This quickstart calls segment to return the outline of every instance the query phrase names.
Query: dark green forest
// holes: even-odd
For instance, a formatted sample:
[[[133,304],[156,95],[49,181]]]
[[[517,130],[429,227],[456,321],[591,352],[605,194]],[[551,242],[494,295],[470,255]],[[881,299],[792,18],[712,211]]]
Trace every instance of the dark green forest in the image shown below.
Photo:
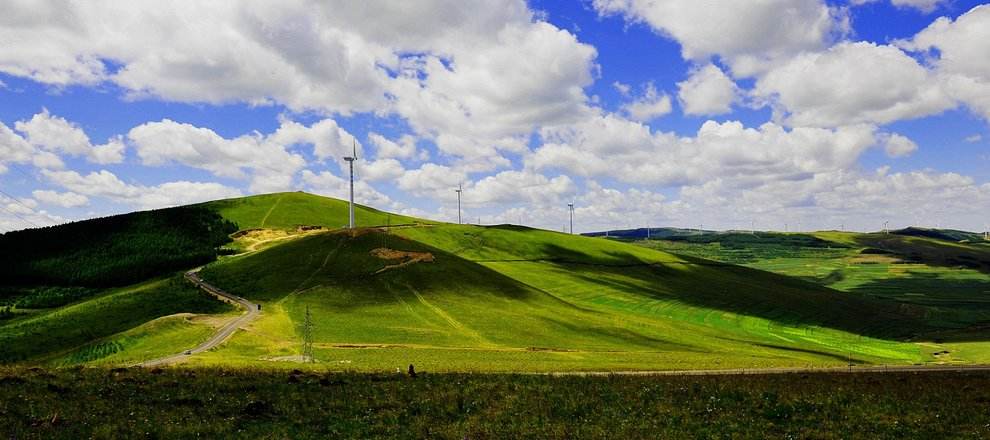
[[[144,280],[165,273],[195,266],[214,260],[220,251],[220,247],[230,241],[229,235],[237,230],[237,226],[211,210],[201,207],[189,206],[131,213],[41,228],[9,232],[0,235],[0,285],[13,286],[71,286],[104,287],[120,286]]]

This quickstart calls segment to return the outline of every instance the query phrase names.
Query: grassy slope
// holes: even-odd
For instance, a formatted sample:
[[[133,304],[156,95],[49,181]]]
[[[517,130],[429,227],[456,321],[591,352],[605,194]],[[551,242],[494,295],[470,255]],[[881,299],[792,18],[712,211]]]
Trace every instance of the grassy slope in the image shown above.
[[[60,366],[67,366],[80,364],[101,365],[130,365],[146,360],[164,357],[194,346],[209,338],[216,330],[218,325],[235,314],[221,315],[217,317],[183,313],[158,318],[136,327],[91,343],[53,360],[49,364]]]
[[[990,317],[990,275],[971,268],[959,267],[960,260],[970,267],[984,267],[990,260],[990,248],[979,244],[960,243],[921,237],[908,237],[892,234],[861,234],[830,231],[815,233],[816,237],[838,244],[829,249],[782,246],[772,243],[744,248],[725,247],[718,243],[702,244],[662,241],[636,242],[645,246],[659,248],[681,254],[692,255],[745,265],[803,279],[856,295],[875,298],[923,310],[927,321],[934,326],[945,328],[919,338],[940,342],[952,342],[940,345],[950,353],[940,355],[940,361],[963,360],[974,362],[990,362],[990,338],[985,329]]]
[[[236,223],[241,230],[260,228],[283,229],[292,229],[298,226],[321,226],[329,228],[338,228],[346,226],[348,221],[348,205],[346,201],[299,192],[288,192],[261,195],[208,202],[200,205],[217,211],[225,218]],[[385,225],[389,222],[394,224],[430,223],[424,220],[388,213],[362,205],[355,205],[355,222],[361,226],[374,226]]]
[[[186,283],[180,277],[154,280],[123,288],[113,289],[104,294],[63,307],[0,323],[0,361],[39,361],[77,348],[91,342],[122,332],[159,317],[183,312],[202,313],[214,313],[230,309],[229,307]]]
[[[203,271],[207,279],[238,294],[266,302],[263,318],[243,337],[237,337],[220,350],[199,358],[204,363],[248,362],[299,353],[298,327],[308,305],[317,319],[316,341],[319,357],[339,368],[372,369],[394,368],[410,361],[436,369],[497,370],[628,369],[839,364],[851,350],[856,359],[873,362],[915,362],[925,359],[916,345],[857,336],[853,331],[880,334],[905,331],[906,326],[921,324],[869,300],[849,297],[799,281],[743,268],[716,266],[622,243],[520,228],[445,225],[397,230],[406,240],[391,237],[391,248],[434,253],[437,262],[421,263],[376,275],[370,275],[387,263],[367,253],[382,244],[383,237],[375,232],[351,239],[341,234],[323,234],[296,240],[250,255],[228,259]]]
[[[874,301],[851,298],[788,278],[732,266],[713,266],[708,262],[655,251],[643,253],[626,244],[602,239],[590,239],[551,232],[514,228],[476,228],[452,226],[442,228],[405,230],[401,233],[444,248],[450,248],[502,273],[549,292],[578,305],[628,316],[670,322],[676,330],[688,330],[674,339],[680,341],[698,341],[700,335],[732,341],[716,350],[745,351],[747,344],[826,352],[842,355],[851,349],[856,357],[912,358],[913,349],[902,345],[853,336],[847,332],[885,337],[902,336],[916,332],[925,323]],[[460,243],[470,243],[469,247],[455,247]],[[652,267],[641,263],[660,263]],[[511,261],[517,259],[537,261]]]
[[[607,320],[461,258],[417,243],[392,237],[391,247],[409,251],[431,252],[437,260],[432,263],[420,263],[376,275],[372,273],[390,263],[371,256],[368,251],[382,244],[383,235],[372,233],[352,239],[343,234],[326,234],[305,238],[207,268],[203,277],[240,295],[270,302],[259,327],[293,328],[291,322],[299,323],[307,305],[317,318],[316,339],[319,348],[341,351],[339,345],[400,345],[427,353],[457,348],[465,350],[455,353],[438,353],[440,357],[455,356],[464,368],[484,370],[487,362],[501,363],[498,369],[511,369],[515,358],[553,358],[536,349],[548,347],[602,352],[638,348],[643,351],[680,348],[659,338],[631,332]],[[275,333],[259,329],[269,347],[242,348],[251,357],[296,354],[295,331],[278,339]],[[402,364],[403,360],[388,360],[394,353],[384,349],[345,349],[347,359],[373,369]],[[477,349],[503,354],[504,359],[487,359]],[[559,353],[555,356],[572,357],[571,353]],[[237,354],[219,352],[218,356]]]

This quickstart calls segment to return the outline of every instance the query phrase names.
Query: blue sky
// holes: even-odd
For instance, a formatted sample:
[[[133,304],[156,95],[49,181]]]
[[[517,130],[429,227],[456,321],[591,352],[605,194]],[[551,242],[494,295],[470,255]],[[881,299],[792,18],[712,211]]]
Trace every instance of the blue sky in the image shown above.
[[[364,2],[290,2],[178,2],[167,5],[141,1],[62,5],[52,2],[15,4],[0,24],[0,97],[0,230],[18,229],[111,214],[263,192],[302,190],[337,197],[347,194],[341,158],[356,143],[360,149],[358,203],[446,221],[457,218],[453,187],[464,184],[465,218],[486,223],[520,223],[558,230],[566,220],[566,203],[577,204],[577,230],[656,226],[782,229],[879,228],[880,223],[982,229],[990,222],[990,7],[972,1],[908,0],[766,0],[728,3],[663,0]]]

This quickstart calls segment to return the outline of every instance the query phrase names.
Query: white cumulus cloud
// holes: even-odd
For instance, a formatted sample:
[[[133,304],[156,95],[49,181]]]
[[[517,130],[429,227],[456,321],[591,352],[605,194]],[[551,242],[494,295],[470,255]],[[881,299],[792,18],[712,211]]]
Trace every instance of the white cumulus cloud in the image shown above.
[[[766,0],[755,2],[727,1],[632,0],[593,0],[594,7],[601,15],[622,15],[629,21],[646,23],[658,33],[671,37],[681,44],[683,58],[704,63],[715,55],[724,60],[737,76],[750,76],[764,70],[767,64],[803,51],[820,49],[847,31],[848,24],[841,9],[831,8],[820,0]]]
[[[826,51],[804,53],[773,69],[758,80],[752,95],[774,104],[789,125],[830,127],[861,123],[883,124],[903,119],[917,118],[939,113],[955,106],[955,102],[945,94],[935,75],[897,47],[864,42],[839,44]]]
[[[152,186],[126,183],[110,171],[104,170],[83,175],[75,171],[55,171],[45,170],[41,173],[51,182],[77,194],[93,197],[100,197],[144,209],[150,209],[195,203],[212,200],[242,196],[241,191],[213,182],[198,182],[180,181],[168,182]]]
[[[89,199],[86,196],[72,192],[59,192],[48,190],[36,190],[32,192],[32,196],[39,201],[43,203],[68,208],[83,206],[89,203]]]
[[[685,114],[692,115],[718,115],[731,112],[732,104],[736,102],[740,92],[738,87],[733,80],[726,75],[719,67],[711,63],[704,66],[694,69],[687,80],[678,83],[678,97]]]
[[[946,17],[939,18],[909,41],[901,42],[901,46],[911,50],[937,52],[932,54],[939,78],[950,95],[969,106],[975,113],[990,121],[990,55],[990,6],[981,4],[954,20]]]
[[[643,95],[628,103],[622,106],[622,111],[634,120],[642,122],[647,122],[665,115],[669,114],[672,110],[671,98],[665,93],[658,92],[653,84],[650,83],[646,85]]]
[[[46,108],[40,113],[36,114],[29,120],[15,122],[15,129],[24,134],[25,139],[31,144],[47,151],[85,157],[92,162],[100,164],[109,164],[123,162],[125,146],[120,136],[109,139],[104,145],[93,145],[88,135],[78,126],[61,117],[51,115]]]

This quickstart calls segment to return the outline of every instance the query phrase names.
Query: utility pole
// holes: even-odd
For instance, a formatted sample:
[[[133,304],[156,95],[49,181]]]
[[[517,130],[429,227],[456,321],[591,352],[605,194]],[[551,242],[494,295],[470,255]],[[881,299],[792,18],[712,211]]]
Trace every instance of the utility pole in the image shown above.
[[[352,141],[352,147],[353,149],[352,156],[344,157],[344,160],[348,162],[350,173],[350,184],[349,207],[349,229],[355,229],[354,200],[354,162],[357,158],[356,153],[356,141]]]
[[[314,326],[309,306],[307,304],[303,326],[303,341],[302,354],[305,362],[314,362],[313,353],[313,346],[312,335]]]
[[[572,234],[572,236],[574,232],[573,225],[574,207],[574,203],[569,203],[568,206],[569,210],[570,224],[570,234]]]
[[[461,198],[462,186],[460,183],[458,187],[455,191],[457,195],[458,220],[458,224],[462,224],[461,215]]]
[[[386,215],[387,219],[385,232],[384,237],[384,248],[388,250],[388,239],[390,232],[390,213],[386,213]]]

